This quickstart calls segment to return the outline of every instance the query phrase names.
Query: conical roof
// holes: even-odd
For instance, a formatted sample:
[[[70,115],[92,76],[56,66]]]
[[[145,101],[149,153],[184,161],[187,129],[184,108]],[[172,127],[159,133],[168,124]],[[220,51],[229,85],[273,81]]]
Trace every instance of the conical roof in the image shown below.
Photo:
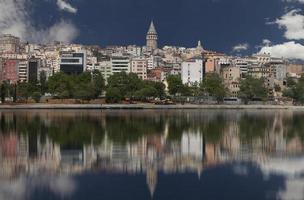
[[[152,20],[148,31],[149,34],[157,34],[157,32],[154,25],[153,21]]]

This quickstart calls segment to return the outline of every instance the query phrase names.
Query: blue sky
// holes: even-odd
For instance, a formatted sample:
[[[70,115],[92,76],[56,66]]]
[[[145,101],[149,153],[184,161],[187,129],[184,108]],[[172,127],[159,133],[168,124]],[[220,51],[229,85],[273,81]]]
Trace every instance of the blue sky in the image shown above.
[[[15,32],[25,40],[40,42],[44,42],[56,39],[85,44],[96,44],[102,46],[110,45],[145,44],[145,35],[151,19],[153,19],[159,34],[159,40],[160,46],[167,45],[176,45],[190,47],[195,46],[198,40],[201,40],[205,48],[230,54],[249,54],[257,52],[264,46],[274,47],[268,51],[279,51],[288,46],[295,48],[297,54],[304,49],[304,0],[17,0],[21,5],[17,10],[21,8],[21,15],[16,17],[23,18],[30,22],[25,29],[32,29],[31,34],[19,28],[4,28],[0,14],[0,30]],[[0,12],[5,6],[10,0],[0,0]],[[63,28],[66,24],[68,28]]]

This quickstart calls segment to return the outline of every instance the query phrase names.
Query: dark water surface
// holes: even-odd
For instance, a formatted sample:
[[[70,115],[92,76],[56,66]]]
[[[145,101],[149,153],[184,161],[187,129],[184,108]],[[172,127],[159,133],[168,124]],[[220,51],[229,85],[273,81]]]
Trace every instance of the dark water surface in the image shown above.
[[[252,111],[240,110],[229,111],[217,110],[184,110],[166,111],[162,110],[114,111],[90,111],[78,110],[30,111],[0,111],[0,200],[47,200],[66,199],[85,200],[104,199],[116,200],[120,199],[141,200],[148,199],[177,200],[181,199],[190,200],[202,199],[207,200],[261,200],[265,199],[304,200],[304,112],[263,110]]]

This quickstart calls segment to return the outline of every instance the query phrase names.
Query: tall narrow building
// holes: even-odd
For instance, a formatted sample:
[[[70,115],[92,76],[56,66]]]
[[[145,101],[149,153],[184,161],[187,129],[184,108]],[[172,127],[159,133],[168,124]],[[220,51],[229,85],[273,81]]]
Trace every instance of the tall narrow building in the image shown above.
[[[146,45],[148,49],[153,50],[157,49],[158,47],[158,35],[154,25],[153,20],[150,25],[149,29],[147,33],[146,40]]]

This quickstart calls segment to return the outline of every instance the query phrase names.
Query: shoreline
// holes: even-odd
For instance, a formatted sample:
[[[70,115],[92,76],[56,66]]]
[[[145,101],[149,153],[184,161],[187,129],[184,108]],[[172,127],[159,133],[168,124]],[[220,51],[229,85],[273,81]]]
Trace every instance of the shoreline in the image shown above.
[[[57,109],[63,109],[61,110],[70,109],[80,109],[111,110],[132,110],[130,109],[137,110],[146,109],[157,110],[157,109],[161,110],[170,109],[168,110],[181,109],[272,109],[276,110],[280,109],[289,110],[304,110],[304,106],[295,106],[273,105],[194,105],[190,104],[180,105],[165,105],[143,104],[20,104],[16,105],[0,105],[0,110],[19,110],[38,109],[36,110],[43,109],[50,109],[48,110]]]

